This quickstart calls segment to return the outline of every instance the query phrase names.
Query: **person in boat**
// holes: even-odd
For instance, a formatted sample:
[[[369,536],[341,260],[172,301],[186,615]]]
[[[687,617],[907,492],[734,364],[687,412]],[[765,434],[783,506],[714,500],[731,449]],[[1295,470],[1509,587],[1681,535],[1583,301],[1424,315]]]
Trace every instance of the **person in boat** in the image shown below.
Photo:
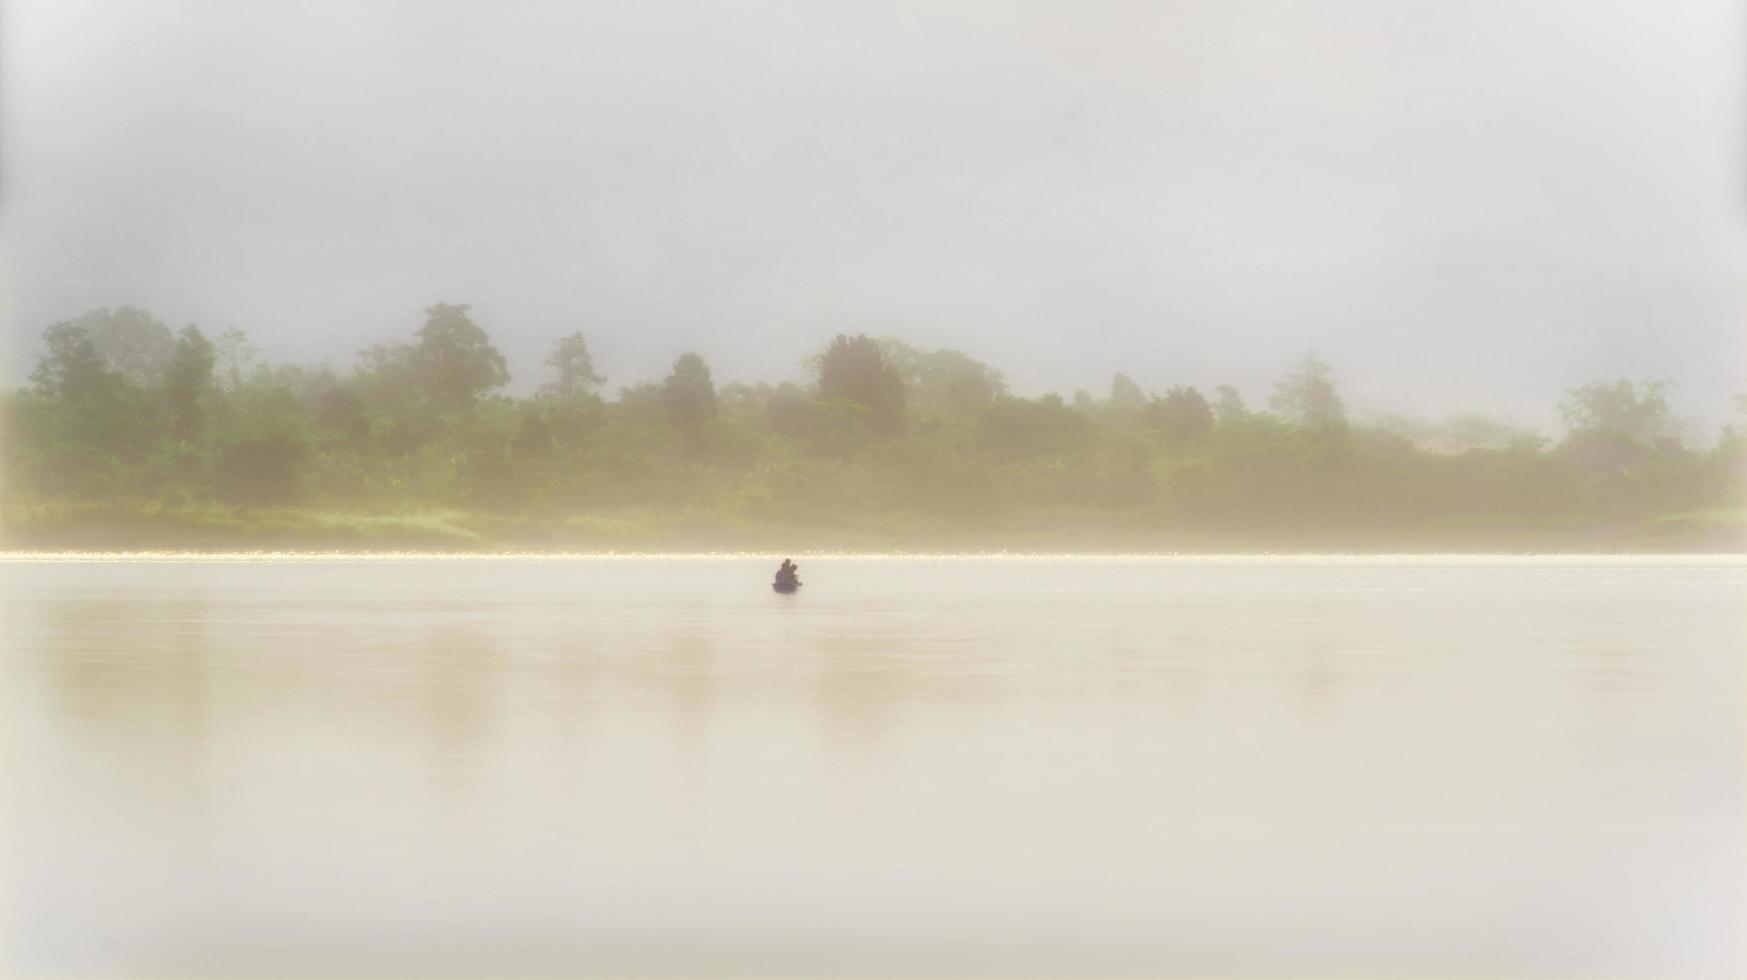
[[[800,583],[798,576],[798,566],[785,558],[776,575],[776,585],[790,587],[798,587]]]

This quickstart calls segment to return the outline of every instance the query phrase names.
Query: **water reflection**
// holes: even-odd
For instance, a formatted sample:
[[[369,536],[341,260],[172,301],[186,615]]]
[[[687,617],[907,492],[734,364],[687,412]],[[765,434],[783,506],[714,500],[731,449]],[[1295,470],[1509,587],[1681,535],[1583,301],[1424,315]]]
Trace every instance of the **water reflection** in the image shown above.
[[[929,648],[901,634],[833,631],[810,637],[806,648],[812,657],[814,681],[802,695],[813,698],[822,730],[834,745],[853,752],[869,747],[896,725],[903,711],[932,709],[947,711],[969,699],[994,697],[992,681],[986,676],[952,671],[950,654]]]
[[[154,600],[72,599],[46,603],[42,609],[48,640],[33,651],[54,685],[65,709],[92,732],[121,729],[128,740],[159,732],[194,744],[202,740],[208,724],[208,686],[211,651],[206,639],[207,606],[196,599]]]
[[[465,756],[491,735],[500,721],[501,708],[497,704],[502,679],[507,669],[506,658],[495,643],[477,629],[431,631],[419,639],[378,651],[393,660],[395,666],[408,671],[413,679],[408,690],[430,734],[430,751],[434,760],[453,764],[465,761]]]
[[[1076,568],[915,563],[898,576],[876,564],[820,563],[819,590],[779,605],[723,564],[403,567],[393,576],[337,567],[140,567],[10,575],[4,597],[5,817],[6,966],[128,976],[171,962],[177,973],[546,975],[821,974],[1438,975],[1464,963],[1477,975],[1584,976],[1604,961],[1628,974],[1703,975],[1740,962],[1730,927],[1744,913],[1741,755],[1746,627],[1735,614],[1747,569],[1666,566],[1514,579],[1496,569],[1134,565],[1101,589]]]
[[[42,608],[46,642],[30,651],[53,692],[56,711],[66,716],[65,734],[86,744],[83,756],[142,827],[153,827],[184,845],[196,843],[209,801],[207,770],[215,700],[211,688],[212,649],[207,641],[208,606],[198,600],[176,598],[158,601],[79,599],[50,602]]]

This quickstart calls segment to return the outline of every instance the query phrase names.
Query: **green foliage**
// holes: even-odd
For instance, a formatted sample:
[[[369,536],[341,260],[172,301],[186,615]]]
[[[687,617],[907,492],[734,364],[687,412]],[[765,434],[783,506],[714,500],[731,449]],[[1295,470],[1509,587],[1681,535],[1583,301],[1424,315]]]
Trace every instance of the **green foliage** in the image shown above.
[[[22,396],[19,404],[25,437],[38,436],[37,445],[66,464],[84,472],[93,470],[97,459],[137,452],[154,422],[145,393],[116,371],[98,354],[87,328],[61,322],[46,329],[44,339],[48,353],[32,374],[34,390],[30,396]],[[49,469],[69,473],[56,464]]]
[[[1322,438],[1337,439],[1345,435],[1348,427],[1344,403],[1333,380],[1332,368],[1311,352],[1297,367],[1278,383],[1270,400],[1270,408],[1307,432]]]
[[[553,369],[552,379],[540,388],[542,396],[565,401],[591,393],[607,380],[596,372],[591,354],[582,335],[578,331],[556,342],[545,363]]]
[[[175,348],[175,338],[170,328],[144,311],[131,306],[125,306],[113,311],[106,309],[91,311],[72,321],[72,325],[86,330],[106,366],[136,386],[149,387],[159,382]]]
[[[1673,386],[1667,381],[1639,383],[1620,380],[1609,383],[1592,383],[1567,391],[1560,407],[1568,427],[1568,435],[1558,448],[1559,456],[1573,471],[1581,506],[1592,512],[1617,516],[1649,510],[1695,510],[1704,500],[1706,487],[1717,481],[1696,478],[1701,455],[1685,448],[1676,437],[1667,397]]]
[[[1113,376],[1110,389],[1109,402],[1112,407],[1124,409],[1139,409],[1146,403],[1146,396],[1142,389],[1124,373],[1118,372]]]
[[[215,360],[214,347],[195,326],[189,325],[182,330],[163,374],[163,389],[170,416],[172,431],[177,437],[186,440],[197,438],[201,427],[201,400],[211,385]]]
[[[551,455],[554,449],[554,438],[551,427],[540,410],[535,406],[530,405],[523,410],[520,423],[510,445],[512,456],[523,459],[542,459]]]
[[[1003,396],[983,411],[981,419],[980,443],[984,449],[1004,457],[1018,458],[1043,456],[1060,457],[1085,449],[1093,440],[1095,432],[1091,419],[1062,402],[1060,396],[1051,394],[1035,400]]]
[[[278,431],[238,439],[221,446],[214,462],[212,478],[215,495],[222,501],[247,506],[281,504],[295,501],[300,495],[299,464],[305,449],[303,442],[291,433]]]
[[[1163,398],[1156,400],[1149,405],[1150,420],[1168,445],[1179,446],[1197,441],[1207,436],[1214,427],[1214,412],[1204,396],[1193,387],[1173,386]]]
[[[698,353],[685,353],[675,360],[671,374],[664,381],[659,394],[661,405],[683,427],[692,431],[698,431],[705,421],[715,416],[717,408],[717,393],[707,364]]]
[[[224,331],[213,344],[216,360],[218,380],[227,392],[235,393],[241,389],[251,366],[259,354],[259,350],[248,338],[246,332],[234,327]]]
[[[1231,385],[1219,385],[1216,390],[1218,398],[1214,406],[1215,424],[1223,426],[1241,424],[1250,414],[1239,391]]]
[[[313,408],[312,421],[318,430],[359,442],[369,439],[371,427],[365,404],[355,385],[348,383],[336,383],[322,389],[316,396]]]
[[[32,381],[41,394],[64,401],[82,403],[100,400],[120,388],[126,381],[119,373],[110,369],[105,359],[99,354],[87,328],[63,322],[51,326],[45,330],[43,338],[47,353],[32,374]]]
[[[901,383],[899,403],[923,413],[948,416],[974,414],[1007,392],[1000,372],[962,352],[951,350],[920,350],[894,338],[883,338],[877,343],[883,359],[897,375]]]
[[[794,384],[788,383],[777,388],[765,398],[764,407],[767,427],[773,434],[795,437],[804,435],[808,433],[812,416],[812,400]]]
[[[867,409],[867,424],[873,431],[888,435],[898,431],[902,424],[905,398],[903,381],[894,367],[887,363],[879,345],[865,335],[850,337],[839,333],[824,351],[819,361],[818,391],[821,401],[848,400]]]
[[[813,449],[817,453],[845,458],[854,456],[867,445],[874,433],[875,415],[869,407],[858,401],[847,398],[834,398],[816,402],[811,406],[805,429]]]
[[[165,439],[154,443],[145,463],[141,488],[155,489],[158,499],[176,503],[187,503],[199,498],[201,489],[206,484],[211,464],[211,455],[206,447],[186,441]]]
[[[662,382],[631,384],[607,401],[582,336],[560,338],[547,361],[554,375],[528,399],[492,395],[507,379],[501,355],[461,305],[437,304],[411,341],[366,348],[350,371],[263,363],[240,329],[210,342],[193,326],[174,336],[142,310],[103,311],[49,326],[30,387],[0,397],[0,468],[9,509],[60,535],[82,520],[113,533],[179,533],[262,540],[307,533],[327,542],[405,540],[457,548],[504,540],[699,542],[752,527],[793,530],[787,541],[846,540],[877,547],[905,532],[973,541],[1006,527],[1099,528],[1111,548],[1192,537],[1237,543],[1319,534],[1332,544],[1386,533],[1533,534],[1551,529],[1656,528],[1657,540],[1707,540],[1739,524],[1705,515],[1737,513],[1747,494],[1747,423],[1730,427],[1709,451],[1679,441],[1667,383],[1588,384],[1565,394],[1569,432],[1551,449],[1537,434],[1473,413],[1436,422],[1391,415],[1350,423],[1331,368],[1312,355],[1281,380],[1266,412],[1250,412],[1236,388],[1221,385],[1212,399],[1179,384],[1152,398],[1119,373],[1108,398],[1013,395],[993,368],[963,353],[839,335],[814,360],[818,385],[716,384],[699,354],[683,354]]]
[[[489,341],[488,335],[467,316],[468,304],[439,304],[426,308],[427,322],[417,333],[417,340],[407,353],[407,362],[434,403],[444,408],[464,408],[471,405],[479,395],[507,383],[509,377],[503,356]]]
[[[1637,383],[1622,379],[1609,383],[1592,383],[1567,391],[1559,409],[1574,438],[1606,436],[1642,445],[1672,435],[1674,429],[1667,398],[1672,389],[1672,381]]]
[[[605,414],[604,404],[600,398],[592,395],[582,395],[552,404],[547,411],[545,417],[556,445],[565,449],[576,449],[585,445],[590,436],[600,425]]]

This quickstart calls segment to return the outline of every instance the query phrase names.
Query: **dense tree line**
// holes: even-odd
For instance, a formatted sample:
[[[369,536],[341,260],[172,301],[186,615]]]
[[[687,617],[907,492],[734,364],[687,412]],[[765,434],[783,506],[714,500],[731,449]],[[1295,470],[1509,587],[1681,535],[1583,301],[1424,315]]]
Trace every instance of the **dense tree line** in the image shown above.
[[[230,329],[212,340],[193,325],[176,332],[140,309],[101,310],[48,327],[31,384],[3,399],[4,476],[7,499],[259,507],[293,505],[384,510],[437,507],[549,516],[619,509],[681,510],[708,519],[823,524],[872,515],[908,515],[969,525],[1027,513],[1110,514],[1161,527],[1325,528],[1602,526],[1740,505],[1747,480],[1747,437],[1737,423],[1710,446],[1683,441],[1665,383],[1606,382],[1569,390],[1561,405],[1568,432],[1555,442],[1472,414],[1433,424],[1405,418],[1351,419],[1330,364],[1306,356],[1255,409],[1230,385],[1206,393],[1181,384],[1153,394],[1117,373],[1106,395],[1016,397],[996,369],[958,351],[920,349],[894,339],[839,335],[808,361],[811,383],[717,385],[701,355],[682,353],[662,382],[627,385],[609,398],[582,333],[554,343],[545,380],[527,399],[498,394],[509,378],[504,358],[463,304],[437,304],[408,341],[369,347],[350,370],[263,363],[245,333]]]

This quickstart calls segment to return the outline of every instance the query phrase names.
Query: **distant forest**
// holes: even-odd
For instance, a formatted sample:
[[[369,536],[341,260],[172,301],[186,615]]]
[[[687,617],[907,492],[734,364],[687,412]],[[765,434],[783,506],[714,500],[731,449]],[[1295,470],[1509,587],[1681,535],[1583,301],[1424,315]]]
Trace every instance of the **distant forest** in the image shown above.
[[[1598,381],[1562,393],[1565,434],[1554,440],[1473,414],[1437,421],[1350,418],[1332,367],[1311,354],[1254,403],[1230,386],[1147,391],[1119,372],[1106,392],[1026,398],[1009,394],[997,369],[959,351],[921,349],[896,339],[840,335],[808,359],[808,383],[716,385],[702,356],[681,353],[665,380],[608,390],[581,333],[554,340],[541,387],[527,399],[505,396],[506,362],[464,304],[435,304],[410,339],[368,347],[350,370],[264,363],[244,332],[170,328],[140,308],[103,309],[48,327],[30,384],[0,400],[6,547],[899,547],[903,548],[1078,547],[1111,550],[1355,548],[1740,548],[1747,539],[1747,432],[1738,420],[1711,446],[1682,440],[1666,382]]]

